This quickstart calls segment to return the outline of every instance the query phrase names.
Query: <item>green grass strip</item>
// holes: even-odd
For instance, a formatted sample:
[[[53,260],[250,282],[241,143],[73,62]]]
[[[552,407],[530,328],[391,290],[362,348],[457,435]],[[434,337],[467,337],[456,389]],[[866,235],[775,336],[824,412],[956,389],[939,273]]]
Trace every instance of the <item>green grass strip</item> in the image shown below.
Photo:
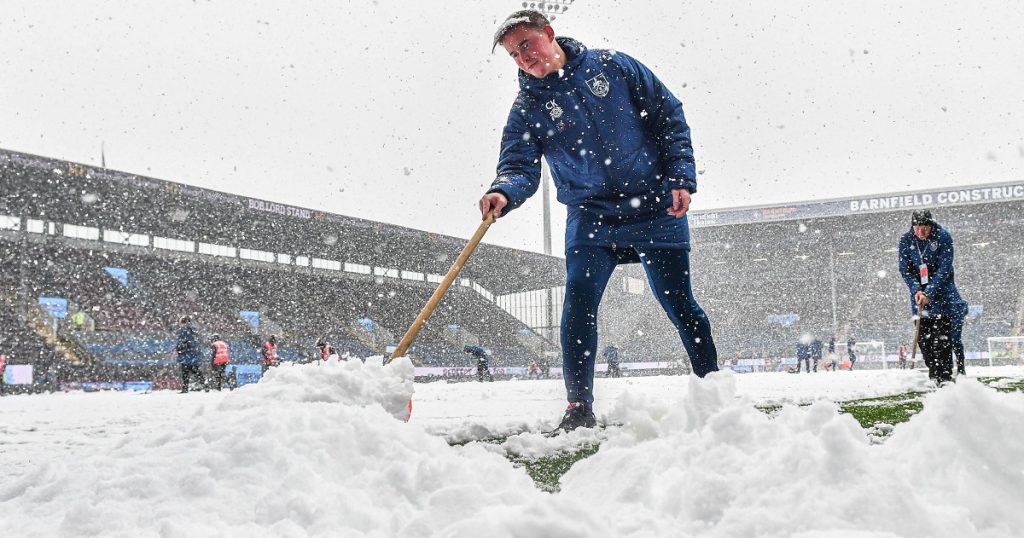
[[[577,462],[593,455],[598,451],[599,445],[589,445],[581,447],[577,450],[568,452],[561,452],[553,455],[536,458],[523,458],[511,455],[507,456],[514,465],[523,467],[540,490],[551,492],[558,492],[560,478]]]
[[[1000,392],[1024,392],[1024,379],[1019,378],[999,377],[979,377],[978,380]]]
[[[927,393],[912,391],[892,395],[837,402],[841,412],[849,414],[855,418],[861,426],[867,430],[873,430],[875,435],[882,433],[873,427],[881,423],[894,425],[906,422],[923,409],[923,397]],[[528,458],[506,453],[507,458],[517,467],[523,467],[540,490],[551,492],[558,492],[560,478],[577,462],[593,455],[599,450],[599,444],[581,446],[576,450],[562,452],[537,458]],[[978,377],[979,381],[999,392],[1024,392],[1024,379],[1003,377]],[[773,416],[781,409],[781,405],[757,405],[759,410]],[[501,436],[474,441],[499,444],[503,443],[506,438]]]
[[[865,405],[856,402],[843,402],[839,404],[841,412],[849,414],[855,418],[864,429],[870,428],[880,423],[894,425],[909,421],[911,417],[922,410],[923,404],[920,397],[913,399],[900,399],[881,403],[871,402]]]

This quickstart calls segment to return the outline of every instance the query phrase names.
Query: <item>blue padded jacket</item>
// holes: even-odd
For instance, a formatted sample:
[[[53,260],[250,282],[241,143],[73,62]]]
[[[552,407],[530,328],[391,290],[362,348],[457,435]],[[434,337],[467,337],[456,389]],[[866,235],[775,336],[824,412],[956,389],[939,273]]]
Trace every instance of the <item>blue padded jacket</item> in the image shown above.
[[[686,218],[665,217],[665,210],[672,205],[670,189],[685,189],[696,193],[696,174],[690,134],[679,100],[641,63],[622,52],[591,50],[571,38],[559,37],[558,42],[566,54],[565,68],[541,80],[519,71],[520,89],[503,132],[497,176],[488,192],[500,192],[508,198],[505,214],[521,205],[538,190],[542,156],[549,162],[559,201],[568,206],[567,247],[577,244],[641,244],[656,247],[689,247],[689,233]],[[606,233],[608,225],[622,237],[611,237]]]

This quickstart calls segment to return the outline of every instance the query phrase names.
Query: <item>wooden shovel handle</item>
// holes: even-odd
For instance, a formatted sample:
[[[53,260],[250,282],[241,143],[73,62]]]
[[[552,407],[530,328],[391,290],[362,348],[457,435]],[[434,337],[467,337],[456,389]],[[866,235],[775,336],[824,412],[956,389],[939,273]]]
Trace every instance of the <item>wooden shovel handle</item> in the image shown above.
[[[449,271],[407,331],[387,362],[388,363],[404,355],[415,339],[423,325],[436,308],[481,240],[491,224],[495,221],[493,213],[489,213],[485,218],[451,267]]]

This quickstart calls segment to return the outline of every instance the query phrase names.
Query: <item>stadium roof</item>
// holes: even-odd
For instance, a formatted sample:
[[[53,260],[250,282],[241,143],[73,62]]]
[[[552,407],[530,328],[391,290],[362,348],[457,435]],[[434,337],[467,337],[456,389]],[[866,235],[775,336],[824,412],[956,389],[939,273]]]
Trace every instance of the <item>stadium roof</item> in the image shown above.
[[[352,263],[444,274],[467,240],[449,236],[258,199],[102,168],[0,149],[0,183],[6,195],[0,199],[0,210],[9,214],[102,228],[196,240],[295,255],[319,255]],[[933,208],[1024,201],[1024,181],[802,202],[690,212],[690,226],[703,228],[904,211],[922,207]],[[564,285],[564,260],[555,257],[482,243],[461,274],[474,280],[493,293],[502,294]]]
[[[310,257],[315,256],[374,267],[386,267],[444,275],[466,243],[465,239],[253,198],[87,165],[0,149],[0,211],[9,215],[191,241],[201,241],[240,248]],[[557,257],[482,243],[461,273],[497,295],[564,285],[564,261]]]
[[[752,206],[704,211],[690,212],[690,227],[705,227],[843,216],[918,209],[983,204],[1024,200],[1024,182],[1012,182],[969,186],[965,187],[912,191],[897,193],[772,205]]]

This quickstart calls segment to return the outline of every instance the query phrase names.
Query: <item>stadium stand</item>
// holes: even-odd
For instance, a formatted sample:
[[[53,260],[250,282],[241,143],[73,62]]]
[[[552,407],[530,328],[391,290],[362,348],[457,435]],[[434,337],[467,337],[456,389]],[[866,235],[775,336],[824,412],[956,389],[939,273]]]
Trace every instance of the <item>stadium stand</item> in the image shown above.
[[[801,335],[817,336],[825,342],[834,334],[843,352],[847,337],[884,342],[888,354],[894,353],[900,343],[913,339],[908,293],[899,273],[896,250],[900,235],[909,229],[910,211],[919,207],[930,207],[938,222],[952,232],[956,247],[955,277],[962,294],[973,309],[964,329],[964,341],[968,354],[985,352],[987,337],[1020,335],[1023,285],[1018,276],[1024,266],[1024,184],[1002,184],[777,206],[698,212],[692,215],[694,288],[698,299],[711,318],[721,360],[741,357],[790,358]],[[609,342],[618,344],[626,361],[653,355],[679,356],[681,352],[673,330],[645,288],[643,295],[616,294],[603,309],[601,331],[631,335]],[[622,278],[644,279],[638,267],[622,268]],[[651,318],[638,321],[628,313],[647,308]]]
[[[15,361],[34,362],[27,342],[46,338],[29,328],[28,313],[40,311],[41,297],[62,301],[60,315],[46,321],[52,337],[68,345],[41,347],[66,365],[64,378],[97,376],[126,381],[145,376],[170,377],[177,317],[190,313],[204,337],[216,331],[228,340],[235,363],[257,363],[259,347],[269,334],[278,334],[282,359],[299,361],[317,358],[316,339],[326,337],[343,355],[362,358],[383,354],[406,330],[464,244],[464,240],[263,201],[118,172],[12,152],[0,151],[0,185],[5,193],[0,206],[0,251],[5,267],[2,291],[12,323],[1,330],[9,345],[25,351],[7,354]],[[494,303],[493,296],[529,285],[560,283],[560,259],[483,244],[423,330],[410,353],[416,362],[438,366],[471,364],[461,351],[466,342],[493,348],[497,362],[522,366],[539,350],[526,348],[516,335],[533,331]]]
[[[158,387],[176,386],[172,354],[177,317],[190,313],[204,338],[216,331],[227,339],[236,364],[256,364],[263,339],[277,333],[284,360],[302,361],[316,358],[315,340],[324,336],[344,355],[362,358],[383,353],[402,336],[466,241],[461,239],[224,193],[74,163],[0,150],[0,324],[0,350],[15,364],[34,364],[42,387],[66,383],[154,381]],[[1024,184],[1008,184],[692,213],[694,289],[711,319],[721,360],[762,359],[768,368],[792,356],[800,336],[835,337],[841,351],[848,337],[884,342],[889,354],[911,337],[909,298],[898,273],[895,249],[913,208],[928,207],[955,238],[957,282],[973,310],[963,334],[969,355],[985,352],[987,337],[1021,334],[1024,287],[1021,282]],[[560,286],[564,283],[564,261],[559,258],[483,244],[410,349],[415,362],[424,366],[470,367],[463,345],[481,345],[494,351],[494,367],[516,367],[557,353]],[[616,344],[623,362],[672,362],[673,371],[686,372],[685,352],[646,284],[641,266],[620,266],[607,289],[600,315],[601,346]],[[66,302],[66,310],[53,318],[40,301],[47,297]]]

